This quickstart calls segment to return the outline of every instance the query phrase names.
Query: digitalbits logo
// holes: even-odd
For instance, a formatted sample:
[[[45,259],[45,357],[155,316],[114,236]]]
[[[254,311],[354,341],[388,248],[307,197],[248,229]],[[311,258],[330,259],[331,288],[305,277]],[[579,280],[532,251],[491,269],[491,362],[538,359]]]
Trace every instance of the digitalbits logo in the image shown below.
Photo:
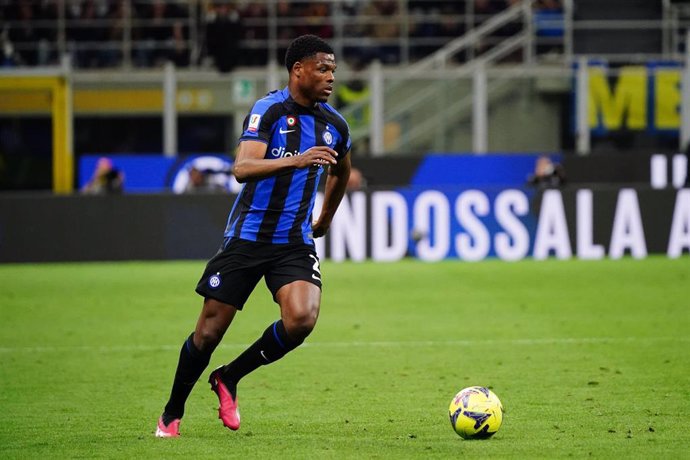
[[[301,152],[300,152],[296,150],[294,152],[288,151],[287,151],[285,147],[281,146],[277,147],[276,147],[271,150],[271,155],[276,158],[283,158],[301,155]]]
[[[208,281],[208,284],[211,289],[216,289],[220,287],[221,283],[220,273],[219,272],[211,276]]]

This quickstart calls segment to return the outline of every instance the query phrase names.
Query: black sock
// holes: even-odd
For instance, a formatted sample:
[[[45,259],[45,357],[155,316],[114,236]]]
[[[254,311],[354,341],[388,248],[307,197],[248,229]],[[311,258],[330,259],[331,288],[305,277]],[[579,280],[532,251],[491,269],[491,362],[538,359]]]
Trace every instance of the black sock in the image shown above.
[[[163,414],[163,421],[166,425],[176,418],[181,418],[184,414],[184,406],[187,399],[195,384],[204,370],[207,366],[210,360],[211,353],[205,353],[197,349],[193,342],[193,338],[194,334],[192,333],[182,346],[172,388],[170,397]]]
[[[293,340],[288,336],[284,326],[282,320],[278,320],[266,329],[261,337],[233,361],[224,367],[221,376],[225,383],[226,379],[230,384],[237,384],[241,378],[250,373],[262,365],[267,365],[280,359],[290,351],[298,347],[304,340]]]

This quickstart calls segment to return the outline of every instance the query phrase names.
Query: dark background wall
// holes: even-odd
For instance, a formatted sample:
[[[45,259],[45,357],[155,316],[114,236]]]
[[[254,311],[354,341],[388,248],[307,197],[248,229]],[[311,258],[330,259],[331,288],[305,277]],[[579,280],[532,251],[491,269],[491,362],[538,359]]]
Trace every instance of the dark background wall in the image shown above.
[[[645,53],[660,54],[662,47],[662,38],[660,29],[648,28],[627,29],[609,28],[587,28],[581,27],[576,30],[574,40],[576,53],[583,54],[641,54]],[[580,21],[595,20],[662,20],[662,2],[651,0],[576,0],[575,5],[575,19]]]
[[[220,245],[226,218],[235,197],[226,195],[135,195],[113,196],[76,196],[60,197],[47,194],[0,195],[0,262],[75,261],[150,259],[198,259],[211,257]]]

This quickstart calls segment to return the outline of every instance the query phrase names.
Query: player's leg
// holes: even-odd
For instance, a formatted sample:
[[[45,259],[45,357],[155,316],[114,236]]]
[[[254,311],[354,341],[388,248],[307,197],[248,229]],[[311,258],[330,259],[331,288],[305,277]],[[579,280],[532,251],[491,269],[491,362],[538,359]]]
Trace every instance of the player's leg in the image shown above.
[[[237,311],[233,306],[206,297],[194,332],[187,339],[182,346],[180,353],[170,396],[158,425],[156,435],[160,437],[173,437],[179,435],[179,421],[184,414],[184,405],[194,385],[208,365],[211,355],[219,343],[232,321]]]
[[[179,418],[183,416],[185,402],[194,385],[209,363],[211,355],[219,343],[232,321],[237,310],[232,306],[213,299],[207,298],[204,302],[195,330],[184,343],[181,351],[170,399],[166,406],[165,413]]]
[[[315,326],[319,311],[321,291],[318,287],[308,281],[298,280],[283,286],[278,290],[275,296],[281,310],[281,319],[268,326],[260,338],[232,362],[223,368],[223,380],[237,384],[242,378],[262,365],[267,365],[280,359],[301,344],[311,332]]]
[[[261,337],[229,364],[218,368],[211,373],[209,381],[214,392],[218,395],[220,403],[219,416],[225,426],[233,430],[239,429],[240,419],[237,398],[237,384],[245,376],[263,365],[267,365],[278,360],[300,345],[313,329],[318,315],[321,290],[316,286],[306,281],[295,281],[278,289],[276,298],[281,308],[281,319],[268,326]]]
[[[268,326],[259,339],[229,364],[215,370],[210,377],[211,382],[222,382],[231,395],[232,403],[236,405],[237,398],[236,394],[237,384],[241,379],[261,366],[277,361],[300,345],[314,328],[319,313],[321,294],[321,283],[317,257],[312,248],[301,245],[294,250],[290,248],[283,248],[265,275],[266,282],[281,310],[281,319]],[[225,425],[232,429],[239,429],[239,417],[231,424],[226,423],[226,419],[221,415]]]
[[[237,384],[245,376],[263,365],[267,365],[278,360],[300,345],[313,329],[318,316],[321,290],[313,284],[300,280],[281,287],[275,296],[281,308],[281,319],[270,325],[264,332],[261,337],[229,364],[218,368],[212,372],[209,378],[213,391],[218,395],[220,403],[219,416],[225,426],[233,430],[240,429],[240,417],[237,400]]]

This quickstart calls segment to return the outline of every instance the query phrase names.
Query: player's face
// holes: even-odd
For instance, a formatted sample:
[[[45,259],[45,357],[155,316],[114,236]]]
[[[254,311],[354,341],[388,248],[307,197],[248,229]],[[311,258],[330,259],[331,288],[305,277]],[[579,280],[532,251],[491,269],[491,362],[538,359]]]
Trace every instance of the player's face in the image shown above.
[[[333,84],[335,80],[335,75],[336,66],[334,54],[319,52],[315,56],[303,61],[303,72],[300,85],[303,93],[310,101],[317,102],[326,102],[328,98],[333,92]]]

